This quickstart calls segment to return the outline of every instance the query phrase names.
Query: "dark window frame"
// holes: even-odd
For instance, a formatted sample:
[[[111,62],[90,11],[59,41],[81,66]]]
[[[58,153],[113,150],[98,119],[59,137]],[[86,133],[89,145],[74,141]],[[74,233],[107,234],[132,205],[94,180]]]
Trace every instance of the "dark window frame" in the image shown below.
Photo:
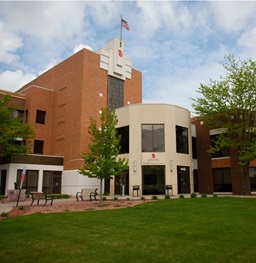
[[[39,124],[45,124],[46,115],[46,111],[41,110],[37,110],[36,113],[36,123]]]
[[[163,124],[141,124],[141,146],[142,152],[165,152],[165,125]],[[160,126],[163,126],[159,129],[156,128]],[[162,135],[158,133],[162,131]],[[148,129],[145,128],[148,127]],[[147,133],[145,132],[148,131]]]
[[[124,81],[120,79],[116,78],[112,76],[108,76],[108,106],[109,110],[111,110],[125,106],[124,105]]]
[[[119,154],[124,154],[129,153],[129,126],[122,126],[124,127],[120,127],[116,129],[117,131],[117,135],[120,135],[121,137],[119,145],[120,145],[120,150]]]
[[[43,154],[44,146],[44,141],[42,140],[34,140],[34,149],[33,153],[36,154]]]
[[[187,127],[183,127],[178,125],[176,125],[176,152],[179,153],[185,154],[189,154],[189,144],[188,129]]]
[[[218,151],[214,153],[212,153],[212,158],[228,157],[230,156],[229,148],[228,147],[224,147]],[[211,146],[214,147],[216,138],[220,135],[219,134],[215,134],[210,136]]]

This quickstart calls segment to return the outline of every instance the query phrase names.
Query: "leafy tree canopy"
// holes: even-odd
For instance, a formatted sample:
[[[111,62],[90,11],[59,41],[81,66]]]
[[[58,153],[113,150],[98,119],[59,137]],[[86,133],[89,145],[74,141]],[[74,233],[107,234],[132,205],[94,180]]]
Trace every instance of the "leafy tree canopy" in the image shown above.
[[[4,95],[0,100],[0,158],[5,157],[14,154],[24,154],[28,149],[29,145],[28,140],[34,137],[34,131],[28,123],[23,123],[22,118],[15,116],[15,108],[11,104],[11,95]],[[26,140],[26,144],[17,144],[18,140],[22,140],[22,141]]]
[[[100,188],[101,199],[102,201],[102,179],[109,179],[113,178],[113,176],[121,174],[123,171],[128,169],[128,163],[126,159],[117,158],[120,151],[120,136],[117,135],[116,126],[118,120],[114,110],[110,112],[108,109],[102,109],[102,113],[100,119],[101,123],[100,129],[96,120],[91,117],[88,132],[91,136],[92,143],[88,145],[90,151],[82,153],[81,157],[84,161],[84,167],[79,169],[79,172],[82,174],[92,178],[96,178],[100,179],[101,184]]]
[[[193,99],[194,103],[192,105],[195,110],[196,114],[200,116],[199,118],[203,120],[205,125],[211,128],[224,128],[224,132],[221,133],[211,150],[211,152],[215,152],[224,147],[233,147],[238,150],[240,165],[246,177],[249,169],[249,164],[256,156],[256,135],[255,131],[256,103],[256,62],[251,59],[243,60],[237,60],[232,56],[225,56],[226,61],[223,65],[226,71],[226,77],[220,77],[220,80],[210,80],[209,85],[200,84],[198,91],[202,96],[199,98]]]

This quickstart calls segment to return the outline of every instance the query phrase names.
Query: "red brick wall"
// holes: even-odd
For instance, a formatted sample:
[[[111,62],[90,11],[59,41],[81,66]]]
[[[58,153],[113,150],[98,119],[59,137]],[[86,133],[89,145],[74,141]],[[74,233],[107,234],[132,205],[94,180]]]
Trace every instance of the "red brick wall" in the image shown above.
[[[193,123],[196,125],[196,134],[197,148],[198,170],[198,182],[199,192],[202,193],[212,194],[213,192],[213,178],[211,164],[211,154],[209,153],[208,152],[210,144],[209,130],[202,125],[199,124],[201,123],[197,121]]]
[[[36,139],[45,141],[45,149],[44,154],[64,156],[64,166],[66,170],[71,169],[76,169],[84,163],[80,159],[81,152],[88,150],[88,144],[90,140],[88,133],[88,129],[91,117],[99,121],[100,116],[99,111],[103,108],[107,108],[107,98],[108,72],[100,68],[100,54],[84,49],[77,53],[43,74],[33,81],[23,87],[20,91],[26,95],[26,108],[29,109],[29,120],[35,121],[35,115],[36,109],[47,110],[47,116],[53,116],[50,118],[48,117],[46,125],[36,125]],[[132,104],[142,102],[142,73],[132,68],[132,79],[125,80],[124,87],[124,105],[127,105],[127,100]],[[52,90],[52,92],[37,88],[27,88],[32,85],[42,87]]]

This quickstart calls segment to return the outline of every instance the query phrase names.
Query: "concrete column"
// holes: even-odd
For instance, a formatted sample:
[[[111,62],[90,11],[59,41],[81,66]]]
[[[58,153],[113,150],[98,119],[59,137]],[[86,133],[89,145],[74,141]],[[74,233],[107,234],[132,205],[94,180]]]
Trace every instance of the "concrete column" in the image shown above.
[[[39,170],[38,181],[38,187],[37,191],[40,192],[42,192],[43,184],[43,170],[41,169]]]

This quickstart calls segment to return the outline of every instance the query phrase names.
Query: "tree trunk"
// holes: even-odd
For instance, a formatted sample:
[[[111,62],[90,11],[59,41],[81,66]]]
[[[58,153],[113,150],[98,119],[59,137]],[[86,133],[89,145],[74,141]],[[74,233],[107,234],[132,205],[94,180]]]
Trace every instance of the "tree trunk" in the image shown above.
[[[102,206],[102,179],[100,179],[100,206]]]
[[[243,194],[245,195],[249,194],[247,187],[247,182],[249,171],[249,164],[248,164],[244,165],[244,166],[242,170],[243,178]]]

